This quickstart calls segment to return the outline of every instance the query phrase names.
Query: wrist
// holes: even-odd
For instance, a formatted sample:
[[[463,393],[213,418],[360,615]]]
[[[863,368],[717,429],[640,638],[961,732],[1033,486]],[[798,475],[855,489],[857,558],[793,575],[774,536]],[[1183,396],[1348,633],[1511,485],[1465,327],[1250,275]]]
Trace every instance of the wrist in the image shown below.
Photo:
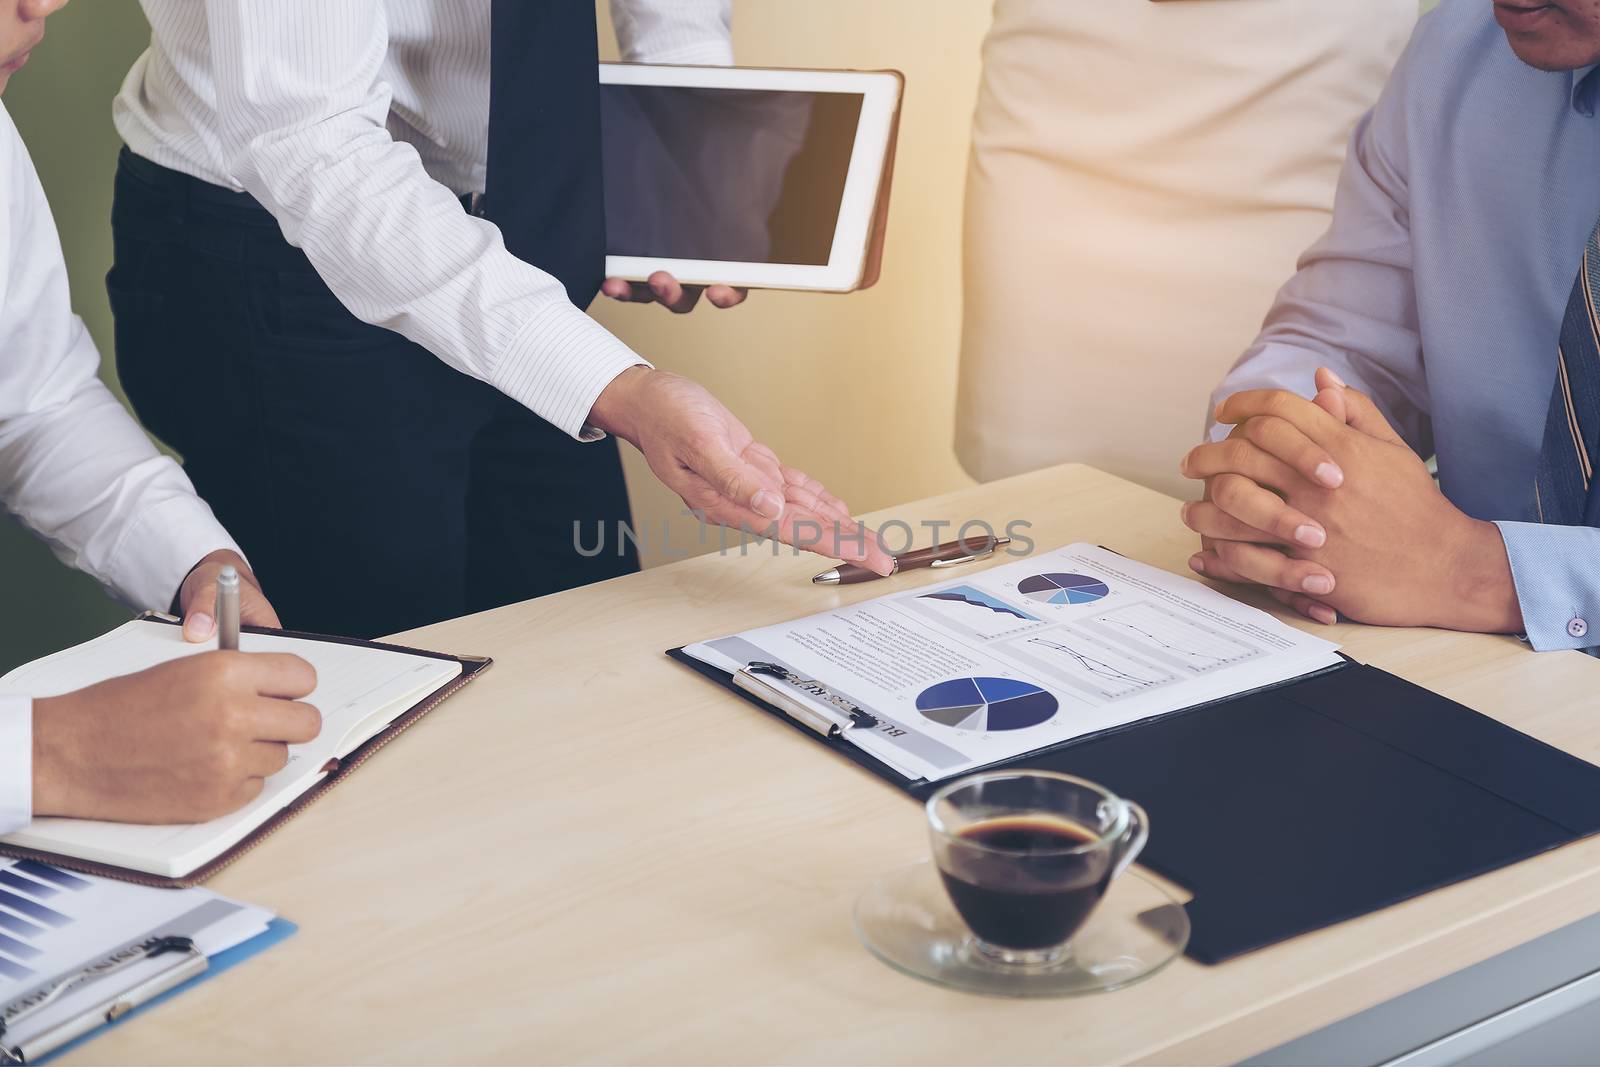
[[[73,777],[72,768],[83,765],[72,743],[73,732],[70,725],[76,698],[75,692],[59,696],[35,699],[32,703],[32,804],[35,815],[70,816],[77,813],[72,802]]]
[[[1448,594],[1443,599],[1443,609],[1431,624],[1457,630],[1491,633],[1518,633],[1524,628],[1508,554],[1500,530],[1492,523],[1462,516],[1463,521],[1458,536],[1444,540],[1442,557]]]
[[[653,369],[644,365],[635,365],[624,370],[611,380],[596,399],[586,421],[590,425],[635,444],[638,440],[636,417],[639,396]]]

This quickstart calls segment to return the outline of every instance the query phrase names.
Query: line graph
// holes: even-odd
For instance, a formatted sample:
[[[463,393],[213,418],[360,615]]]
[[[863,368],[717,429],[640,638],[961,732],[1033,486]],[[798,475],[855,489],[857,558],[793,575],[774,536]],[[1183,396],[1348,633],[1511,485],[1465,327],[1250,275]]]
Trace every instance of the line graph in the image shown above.
[[[1086,696],[1102,701],[1111,701],[1178,682],[1182,679],[1175,671],[1134,655],[1117,645],[1075,628],[1061,627],[1009,641],[1006,647],[1009,652]]]
[[[1191,621],[1159,604],[1142,602],[1101,614],[1092,621],[1097,631],[1155,661],[1173,665],[1195,674],[1202,674],[1253,659],[1263,654],[1261,649],[1233,636]]]
[[[1038,617],[969,584],[961,584],[933,592],[918,594],[895,602],[953,631],[984,641],[988,641],[1039,628],[1044,624]]]
[[[924,594],[921,599],[938,600],[966,604],[970,606],[989,610],[998,614],[1009,615],[1021,621],[1039,621],[1022,611],[968,586],[958,586],[944,591]]]

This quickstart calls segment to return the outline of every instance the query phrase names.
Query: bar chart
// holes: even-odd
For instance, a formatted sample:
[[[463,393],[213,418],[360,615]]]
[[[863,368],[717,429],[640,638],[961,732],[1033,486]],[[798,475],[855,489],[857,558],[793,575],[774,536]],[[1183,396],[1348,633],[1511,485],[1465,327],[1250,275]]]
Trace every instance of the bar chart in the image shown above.
[[[30,860],[20,860],[0,870],[0,931],[0,978],[22,982],[36,974],[28,964],[44,953],[42,942],[48,932],[73,925],[71,895],[92,888],[90,881],[49,865]]]

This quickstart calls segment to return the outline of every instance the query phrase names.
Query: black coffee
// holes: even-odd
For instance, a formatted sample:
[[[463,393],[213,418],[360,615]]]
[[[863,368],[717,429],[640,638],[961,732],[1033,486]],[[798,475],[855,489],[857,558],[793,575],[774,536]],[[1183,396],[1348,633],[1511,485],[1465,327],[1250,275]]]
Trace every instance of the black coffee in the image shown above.
[[[1106,887],[1109,861],[1104,848],[1065,856],[1061,852],[1095,842],[1098,836],[1073,822],[1046,816],[1024,815],[989,819],[963,828],[941,862],[941,875],[952,902],[977,937],[991,944],[1009,949],[1038,950],[1062,944],[1074,935],[1098,903]],[[961,842],[968,842],[1001,852],[962,847]]]

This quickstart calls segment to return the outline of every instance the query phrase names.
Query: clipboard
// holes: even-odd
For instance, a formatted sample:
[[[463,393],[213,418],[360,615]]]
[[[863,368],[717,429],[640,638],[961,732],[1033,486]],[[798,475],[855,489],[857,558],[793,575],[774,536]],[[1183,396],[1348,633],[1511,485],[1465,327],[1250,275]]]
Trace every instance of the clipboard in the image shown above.
[[[165,877],[61,854],[0,844],[0,856],[18,859],[30,859],[78,872],[159,888],[187,888],[203,883],[254,849],[327,792],[343,781],[377,752],[489,668],[494,661],[489,657],[461,656],[398,645],[351,638],[242,625],[241,632],[392,651],[416,656],[460,663],[463,670],[458,675],[419,700],[380,731],[332,765],[326,774],[315,784],[226,851],[196,869],[177,877]],[[162,613],[146,612],[137,618],[177,626],[181,622]]]
[[[1138,862],[1191,891],[1189,958],[1212,964],[1379,909],[1600,832],[1600,768],[1424,688],[1347,657],[1339,666],[977,768],[1044,768],[1088,778],[1140,803],[1151,816],[1152,834]],[[675,648],[666,653],[920,802],[943,783],[909,779],[846,740],[849,726],[805,724],[734,681],[732,676]]]
[[[111,1005],[102,1011],[92,1011],[81,1017],[77,1035],[39,1055],[20,1060],[12,1059],[7,1048],[0,1048],[0,1065],[19,1062],[32,1065],[49,1063],[109,1030],[122,1025],[152,1008],[228,970],[292,936],[298,929],[297,924],[275,917],[263,932],[211,957],[203,957],[191,947],[174,946],[175,968],[158,977],[161,981],[147,990],[142,994],[129,996],[136,991],[112,989],[106,998]],[[6,1045],[0,1037],[0,1046]]]

